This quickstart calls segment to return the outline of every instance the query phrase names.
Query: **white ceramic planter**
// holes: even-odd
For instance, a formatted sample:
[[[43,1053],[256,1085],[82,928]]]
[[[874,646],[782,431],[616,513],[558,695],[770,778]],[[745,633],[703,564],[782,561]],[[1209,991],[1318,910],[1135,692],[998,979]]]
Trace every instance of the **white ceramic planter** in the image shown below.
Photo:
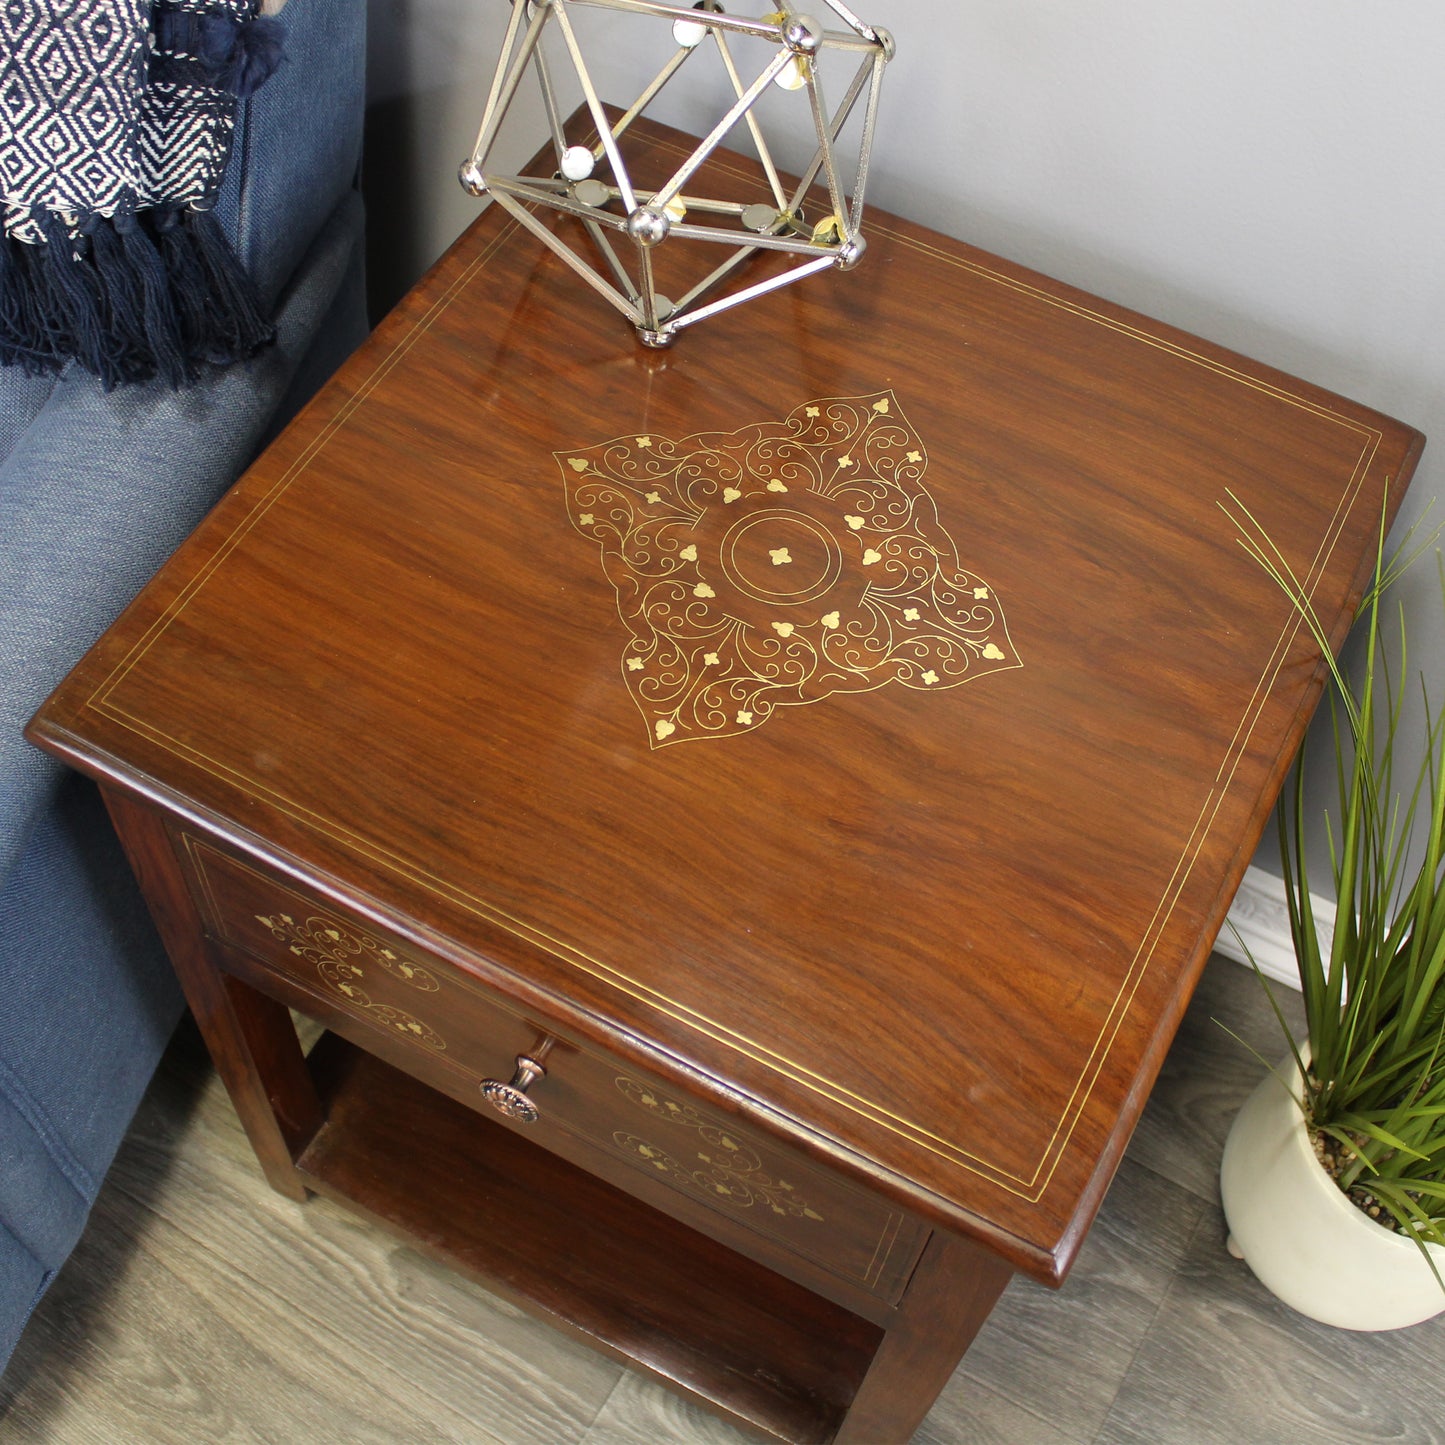
[[[1282,1081],[1299,1079],[1292,1059],[1264,1079],[1245,1103],[1230,1130],[1221,1165],[1221,1188],[1232,1250],[1280,1300],[1309,1317],[1342,1328],[1366,1331],[1390,1330],[1413,1324],[1445,1311],[1445,1295],[1413,1241],[1372,1221],[1346,1197],[1315,1158],[1301,1108]],[[1437,1267],[1445,1276],[1445,1247],[1430,1245]]]

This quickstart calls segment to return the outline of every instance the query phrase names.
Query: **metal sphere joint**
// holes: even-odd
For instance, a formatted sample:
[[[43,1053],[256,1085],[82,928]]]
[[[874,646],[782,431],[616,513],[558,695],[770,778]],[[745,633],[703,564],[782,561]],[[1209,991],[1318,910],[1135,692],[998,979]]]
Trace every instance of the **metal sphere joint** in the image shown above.
[[[475,160],[469,157],[461,163],[458,172],[458,179],[463,189],[473,196],[480,197],[487,193],[487,185],[483,173]]]
[[[625,223],[626,232],[643,247],[651,248],[665,241],[671,229],[672,221],[664,212],[647,207],[640,207],[629,214]]]
[[[795,54],[811,56],[817,53],[823,42],[824,32],[820,23],[809,15],[797,15],[789,19],[782,28],[781,36],[786,48]]]

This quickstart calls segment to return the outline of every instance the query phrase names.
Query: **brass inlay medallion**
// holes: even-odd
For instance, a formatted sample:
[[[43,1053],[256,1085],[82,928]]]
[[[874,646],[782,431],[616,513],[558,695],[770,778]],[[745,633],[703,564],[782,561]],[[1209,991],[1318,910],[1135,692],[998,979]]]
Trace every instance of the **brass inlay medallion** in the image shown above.
[[[958,563],[957,551],[923,482],[927,453],[888,390],[868,397],[823,399],[796,408],[786,419],[674,441],[653,433],[558,453],[572,524],[601,547],[602,563],[631,636],[621,663],[624,682],[647,723],[651,746],[754,731],[780,706],[817,702],[836,692],[872,690],[892,680],[919,690],[941,689],[1021,664],[991,586]]]
[[[668,1121],[694,1131],[708,1149],[698,1149],[686,1163],[651,1142],[627,1131],[614,1131],[613,1144],[627,1153],[636,1155],[675,1184],[696,1189],[713,1200],[743,1209],[759,1206],[781,1216],[824,1221],[787,1180],[773,1178],[764,1171],[761,1159],[722,1125],[710,1121],[693,1106],[680,1103],[623,1075],[614,1080],[618,1089],[634,1103]]]
[[[438,1051],[446,1050],[446,1042],[433,1028],[403,1009],[374,1002],[361,983],[366,973],[358,959],[362,957],[424,992],[437,992],[437,982],[427,970],[411,963],[369,937],[341,929],[330,919],[315,916],[300,925],[288,914],[282,913],[268,916],[254,915],[278,941],[286,943],[290,952],[314,964],[321,981],[370,1018],[409,1039]]]

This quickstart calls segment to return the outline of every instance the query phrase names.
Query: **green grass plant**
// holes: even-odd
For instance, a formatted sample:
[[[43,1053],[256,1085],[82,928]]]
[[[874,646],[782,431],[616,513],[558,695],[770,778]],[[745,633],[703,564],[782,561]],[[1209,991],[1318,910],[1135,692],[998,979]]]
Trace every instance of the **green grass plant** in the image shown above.
[[[1306,589],[1247,509],[1231,494],[1243,546],[1287,594],[1328,663],[1334,785],[1324,819],[1336,905],[1333,936],[1324,944],[1311,897],[1305,841],[1310,831],[1302,747],[1279,805],[1279,839],[1292,936],[1307,1020],[1307,1053],[1285,1030],[1303,1084],[1303,1108],[1312,1131],[1334,1142],[1340,1188],[1370,1194],[1418,1244],[1440,1279],[1423,1241],[1445,1246],[1445,715],[1434,716],[1425,697],[1426,745],[1419,760],[1400,756],[1400,727],[1411,677],[1403,613],[1391,644],[1383,626],[1389,593],[1440,532],[1418,543],[1414,529],[1388,554],[1382,517],[1374,573],[1356,618],[1364,643],[1350,674],[1336,657]],[[1445,614],[1445,566],[1435,554]]]

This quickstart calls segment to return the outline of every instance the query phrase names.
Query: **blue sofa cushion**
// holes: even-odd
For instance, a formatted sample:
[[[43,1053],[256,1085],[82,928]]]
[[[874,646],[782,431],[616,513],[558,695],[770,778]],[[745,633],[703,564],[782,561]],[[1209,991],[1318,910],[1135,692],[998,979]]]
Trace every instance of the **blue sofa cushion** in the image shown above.
[[[8,956],[5,1010],[0,1016],[0,1222],[47,1270],[57,1268],[74,1244],[118,1142],[113,1115],[138,1099],[179,1012],[179,990],[157,942],[95,788],[73,775],[64,780],[0,897],[0,930]],[[64,896],[71,906],[59,914],[45,913],[28,906],[36,896]],[[93,961],[100,958],[124,958],[126,967],[98,973]],[[64,1050],[56,1051],[57,1024],[63,1027]]]
[[[21,729],[45,697],[241,471],[274,426],[356,344],[364,330],[361,202],[354,188],[360,146],[365,8],[351,0],[291,0],[285,10],[287,61],[267,85],[241,106],[233,159],[215,212],[276,314],[277,344],[251,363],[214,371],[195,389],[176,393],[159,381],[106,393],[97,379],[73,366],[47,379],[0,369],[0,957],[0,1368],[4,1365],[33,1303],[70,1251],[179,1012],[180,996],[93,786],[26,744]]]
[[[12,1353],[20,1332],[44,1290],[54,1276],[54,1271],[47,1271],[33,1255],[0,1223],[0,1370]]]

